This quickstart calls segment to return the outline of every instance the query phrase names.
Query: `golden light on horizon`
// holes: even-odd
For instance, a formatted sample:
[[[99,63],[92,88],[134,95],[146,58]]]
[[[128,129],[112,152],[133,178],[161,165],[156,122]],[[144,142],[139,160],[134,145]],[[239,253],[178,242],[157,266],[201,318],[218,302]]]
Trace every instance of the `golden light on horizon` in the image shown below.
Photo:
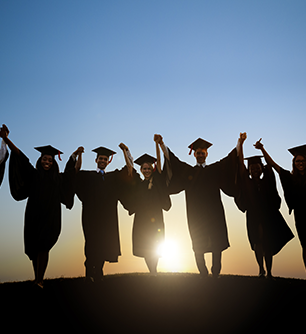
[[[178,244],[175,240],[171,239],[167,240],[161,244],[157,250],[158,253],[161,257],[159,263],[159,269],[163,271],[171,272],[175,272],[182,271],[183,269],[183,264],[181,260],[180,251],[178,245]]]

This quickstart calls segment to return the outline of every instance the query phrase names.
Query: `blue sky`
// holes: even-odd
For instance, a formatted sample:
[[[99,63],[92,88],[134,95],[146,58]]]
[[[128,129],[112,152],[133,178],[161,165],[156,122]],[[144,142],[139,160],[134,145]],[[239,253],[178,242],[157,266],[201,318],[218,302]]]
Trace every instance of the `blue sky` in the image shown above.
[[[108,147],[118,152],[108,169],[121,168],[124,162],[117,145],[122,141],[129,146],[135,159],[145,152],[154,155],[153,133],[162,133],[166,143],[181,159],[193,164],[194,158],[188,155],[187,146],[200,136],[214,144],[209,151],[208,164],[223,157],[235,146],[240,132],[247,132],[248,136],[245,146],[245,156],[257,154],[252,145],[260,137],[273,158],[284,168],[291,169],[291,157],[287,149],[305,143],[306,72],[305,1],[204,1],[166,1],[1,1],[0,3],[0,122],[9,126],[11,139],[35,164],[38,154],[32,147],[51,144],[64,152],[61,168],[71,152],[81,145],[85,147],[83,169],[95,169],[94,155],[90,150],[100,145]],[[26,279],[31,276],[30,265],[23,253],[22,237],[24,202],[16,203],[10,196],[6,174],[0,192],[1,210],[0,233],[0,280],[13,279]],[[59,255],[50,260],[49,276],[83,275],[83,242],[80,224],[80,207],[77,200],[76,205],[71,212],[63,208],[63,231],[59,242],[50,253]],[[231,199],[224,199],[232,240],[232,248],[239,244],[249,255],[247,262],[252,270],[241,268],[241,274],[257,274],[257,268],[246,239],[244,217],[234,206]],[[306,278],[301,259],[299,242],[296,238],[282,250],[285,258],[279,268],[280,275]],[[121,222],[128,221],[121,229],[121,238],[128,260],[135,261],[130,254],[130,230],[132,218],[120,207]],[[189,240],[184,217],[177,227],[169,228],[169,237],[181,229],[187,244],[181,247],[193,262],[188,244]],[[123,253],[122,260],[117,266],[109,267],[110,272],[147,269],[136,265],[127,265]],[[179,212],[184,205],[183,194],[173,199],[179,205],[173,205],[167,225],[171,226],[171,215]],[[75,266],[79,269],[68,271],[65,266],[71,253],[76,254]],[[295,234],[294,222],[283,201],[282,212]],[[225,273],[236,273],[238,268],[229,265]],[[288,263],[295,258],[297,263],[293,270]],[[235,263],[236,252],[227,263]],[[197,271],[191,263],[189,271]],[[278,181],[278,188],[282,197],[282,191]],[[17,269],[22,262],[22,270]]]

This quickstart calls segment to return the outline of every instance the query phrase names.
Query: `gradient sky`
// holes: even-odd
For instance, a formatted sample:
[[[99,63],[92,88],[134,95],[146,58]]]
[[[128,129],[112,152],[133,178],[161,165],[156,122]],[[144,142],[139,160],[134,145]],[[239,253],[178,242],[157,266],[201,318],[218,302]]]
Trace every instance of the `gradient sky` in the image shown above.
[[[50,144],[65,152],[59,165],[62,171],[70,154],[80,145],[84,146],[83,169],[95,169],[95,154],[90,150],[98,146],[106,146],[118,152],[108,170],[123,167],[124,160],[118,145],[121,141],[128,145],[134,158],[144,153],[155,155],[154,133],[162,133],[165,143],[183,160],[194,165],[194,158],[188,155],[188,145],[200,136],[213,143],[206,162],[211,163],[223,158],[236,144],[240,132],[247,132],[248,138],[245,144],[245,156],[258,154],[252,145],[260,138],[275,161],[284,168],[290,170],[292,158],[287,149],[294,146],[305,144],[306,102],[306,2],[294,0],[237,1],[233,0],[196,1],[166,0],[143,1],[139,0],[91,1],[68,0],[37,1],[0,0],[0,121],[9,127],[11,140],[35,163],[39,155],[32,147]],[[0,191],[0,282],[33,279],[31,263],[23,251],[23,218],[26,201],[15,202],[10,195],[7,169]],[[81,205],[77,198],[72,211],[62,208],[62,232],[56,246],[51,250],[46,278],[84,276],[84,242],[81,225]],[[166,239],[172,251],[160,261],[159,271],[197,272],[186,222],[184,193],[172,197],[172,209],[165,214]],[[223,195],[231,247],[223,253],[223,274],[257,275],[258,270],[254,255],[250,248],[246,232],[245,215],[237,210],[232,198]],[[293,217],[289,216],[277,174],[278,189],[282,199],[281,211],[296,237],[285,246],[274,258],[273,272],[275,276],[306,278]],[[148,272],[144,260],[132,255],[131,240],[132,218],[119,204],[121,245],[122,255],[118,263],[105,265],[106,274],[128,272]],[[209,265],[211,256],[207,255]]]

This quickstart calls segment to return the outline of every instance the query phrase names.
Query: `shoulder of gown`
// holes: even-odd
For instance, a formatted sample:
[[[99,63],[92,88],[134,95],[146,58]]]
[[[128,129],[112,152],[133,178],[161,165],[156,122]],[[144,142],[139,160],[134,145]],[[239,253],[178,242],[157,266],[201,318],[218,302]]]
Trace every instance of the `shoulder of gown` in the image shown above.
[[[153,187],[156,187],[160,201],[162,209],[168,212],[172,205],[171,200],[169,194],[169,189],[167,185],[166,184],[166,175],[162,173],[160,173],[156,170],[153,175]]]

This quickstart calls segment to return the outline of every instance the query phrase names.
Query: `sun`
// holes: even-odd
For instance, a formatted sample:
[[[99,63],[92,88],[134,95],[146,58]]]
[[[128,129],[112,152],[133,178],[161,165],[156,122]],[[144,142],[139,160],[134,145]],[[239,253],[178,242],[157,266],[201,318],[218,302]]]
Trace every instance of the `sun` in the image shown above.
[[[169,271],[174,272],[180,271],[182,269],[181,267],[179,249],[177,242],[173,240],[168,240],[164,242],[159,246],[157,251],[159,256],[161,256],[160,261],[159,267],[161,270],[169,272]]]
[[[157,251],[159,255],[160,255],[165,258],[171,258],[175,257],[175,256],[177,252],[177,245],[174,241],[170,240],[163,242],[159,247]]]

